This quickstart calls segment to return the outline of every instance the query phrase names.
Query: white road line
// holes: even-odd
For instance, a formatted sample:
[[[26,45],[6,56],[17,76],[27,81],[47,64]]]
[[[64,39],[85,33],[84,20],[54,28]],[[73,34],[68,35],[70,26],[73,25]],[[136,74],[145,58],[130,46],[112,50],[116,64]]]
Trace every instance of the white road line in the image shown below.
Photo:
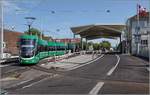
[[[150,67],[147,67],[147,69],[150,73]]]
[[[10,65],[0,65],[0,68],[5,67]]]
[[[4,78],[0,79],[0,82],[13,80],[16,80],[16,78],[6,77],[8,78]]]
[[[39,81],[33,83],[25,86],[23,87],[22,88],[22,89],[30,87],[34,85],[47,79],[51,77],[47,77],[47,78],[42,79]]]
[[[30,81],[34,79],[28,79],[30,80],[23,81],[21,82],[16,84],[16,85],[20,85]]]
[[[0,68],[1,68],[14,65],[15,64],[17,63],[9,63],[11,64],[3,65],[0,64]]]
[[[22,84],[30,81],[34,79],[30,79],[30,80],[23,81],[9,87],[15,87]]]
[[[103,53],[102,55],[94,60],[91,61],[85,64],[80,65],[69,69],[66,70],[68,71],[73,70],[84,66],[90,64],[95,61],[103,57],[104,55]]]
[[[97,95],[101,88],[103,87],[104,83],[105,82],[98,82],[94,88],[88,93],[92,95]]]
[[[118,65],[120,61],[120,57],[117,55],[116,55],[118,60],[115,66],[111,68],[107,74],[107,76],[110,76],[111,75]]]

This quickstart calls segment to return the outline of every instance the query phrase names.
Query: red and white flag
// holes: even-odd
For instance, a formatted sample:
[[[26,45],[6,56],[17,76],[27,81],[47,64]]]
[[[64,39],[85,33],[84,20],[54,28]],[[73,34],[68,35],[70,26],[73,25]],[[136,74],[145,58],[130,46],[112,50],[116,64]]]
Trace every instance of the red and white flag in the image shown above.
[[[138,12],[138,14],[141,18],[142,17],[146,16],[147,12],[146,8],[140,5],[138,5],[138,10],[137,8]]]

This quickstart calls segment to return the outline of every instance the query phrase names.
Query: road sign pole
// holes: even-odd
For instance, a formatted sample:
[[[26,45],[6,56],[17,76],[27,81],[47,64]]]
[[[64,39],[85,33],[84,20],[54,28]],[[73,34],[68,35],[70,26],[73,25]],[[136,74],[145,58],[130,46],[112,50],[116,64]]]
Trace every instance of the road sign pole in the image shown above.
[[[0,17],[1,21],[1,30],[0,35],[1,33],[0,37],[1,35],[0,40],[0,59],[3,59],[3,1],[1,0],[0,3],[0,8],[1,12],[0,10],[1,14],[1,19]]]

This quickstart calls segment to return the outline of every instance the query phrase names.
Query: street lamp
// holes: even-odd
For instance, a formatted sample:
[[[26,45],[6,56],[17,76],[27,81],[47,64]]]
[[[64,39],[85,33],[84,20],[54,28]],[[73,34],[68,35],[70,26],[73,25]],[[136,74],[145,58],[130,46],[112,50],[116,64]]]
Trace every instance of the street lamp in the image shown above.
[[[34,17],[25,17],[25,19],[27,20],[28,30],[30,36],[31,34],[31,33],[30,29],[33,22],[36,18]]]

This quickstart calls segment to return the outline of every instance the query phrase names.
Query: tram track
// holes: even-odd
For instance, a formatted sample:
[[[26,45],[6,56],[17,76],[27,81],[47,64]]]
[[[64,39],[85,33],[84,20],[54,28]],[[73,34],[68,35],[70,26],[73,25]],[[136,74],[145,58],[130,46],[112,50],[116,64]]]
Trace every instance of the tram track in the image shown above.
[[[35,65],[21,65],[18,63],[14,63],[16,64],[10,63],[9,64],[14,64],[12,65],[11,65],[1,68],[0,74],[1,72],[1,78],[11,77],[15,77],[18,78],[20,74],[21,75],[24,71],[25,72],[32,69],[40,71],[47,73],[52,73],[57,74],[58,72],[54,69],[47,69],[40,66],[38,65],[42,63],[40,63]]]
[[[41,71],[48,73],[61,74],[63,73],[61,71],[57,71],[58,68],[53,68],[47,69],[40,66],[39,65],[47,62],[49,60],[47,59],[40,60],[40,62],[38,64],[34,65],[20,65],[18,59],[16,60],[14,62],[14,60],[10,62],[11,61],[3,63],[2,66],[4,67],[2,67],[0,72],[1,74],[1,78],[8,77],[14,74],[19,74],[20,72],[20,74],[28,70],[33,69]],[[77,56],[76,54],[75,56]]]
[[[23,89],[31,86],[45,80],[46,79],[50,78],[54,78],[56,76],[64,77],[67,78],[65,77],[72,78],[76,78],[88,80],[100,82],[102,82],[116,84],[121,84],[130,85],[130,84],[142,86],[147,87],[149,86],[148,83],[142,82],[131,81],[119,80],[105,79],[96,79],[84,77],[78,76],[80,77],[75,76],[71,76],[66,74],[67,73],[63,73],[57,72],[55,71],[55,73],[52,73],[55,70],[49,70],[44,68],[44,70],[42,67],[35,65],[36,66],[31,66],[28,68],[38,70],[48,73],[50,73],[52,74],[51,75],[47,74],[49,75],[42,75],[36,78],[32,79],[31,80],[24,83],[17,85],[16,83],[16,85],[5,89],[5,90],[9,90],[10,92],[10,90]]]
[[[33,88],[37,86],[41,85],[40,88],[42,85],[43,84],[47,84],[47,81],[51,81],[50,83],[53,83],[52,81],[54,80],[54,84],[56,79],[59,79],[63,81],[64,83],[66,79],[67,80],[71,81],[72,79],[79,80],[87,81],[91,81],[95,83],[97,83],[102,82],[106,84],[104,85],[103,89],[107,87],[107,85],[113,86],[115,85],[119,86],[117,85],[124,85],[126,87],[132,87],[132,84],[133,86],[134,84],[133,89],[140,86],[141,87],[145,87],[143,88],[148,89],[148,85],[149,86],[147,82],[146,81],[130,80],[126,80],[117,78],[113,79],[113,78],[107,76],[107,75],[103,77],[99,76],[100,77],[95,77],[98,75],[94,73],[95,74],[91,74],[93,75],[89,74],[89,72],[85,73],[83,73],[83,70],[82,70],[77,74],[81,73],[80,74],[82,73],[84,74],[80,75],[74,75],[74,71],[69,71],[65,72],[57,71],[57,67],[55,70],[55,68],[51,69],[47,69],[40,66],[42,62],[38,63],[40,64],[27,66],[28,69],[33,69],[35,70],[44,72],[44,75],[36,77],[36,78],[31,79],[23,81],[17,85],[4,89],[7,90],[9,92],[10,90],[10,93],[14,91],[25,90],[30,89],[30,87]],[[76,69],[76,70],[80,70],[81,69],[87,68],[87,66],[83,67],[85,68]],[[98,63],[96,64],[103,65],[99,63]],[[93,65],[97,65],[95,64],[90,64]],[[68,84],[68,81],[65,83]],[[91,66],[89,65],[88,65],[89,67]],[[46,75],[47,74],[49,75]],[[63,83],[62,84],[63,86]]]

